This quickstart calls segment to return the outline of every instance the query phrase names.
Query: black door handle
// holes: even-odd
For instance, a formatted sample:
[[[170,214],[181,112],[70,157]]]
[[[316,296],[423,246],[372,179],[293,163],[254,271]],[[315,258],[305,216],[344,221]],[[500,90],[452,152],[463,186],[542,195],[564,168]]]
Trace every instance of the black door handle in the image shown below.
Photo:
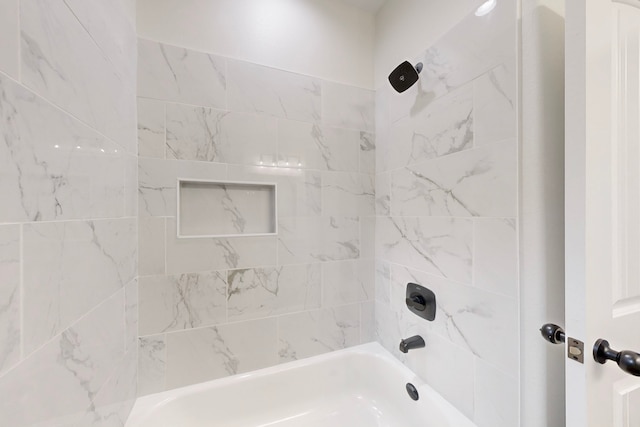
[[[597,363],[604,364],[609,360],[615,361],[620,368],[625,372],[635,376],[640,376],[640,354],[627,350],[619,352],[610,348],[609,342],[603,339],[599,339],[594,343],[593,356]]]
[[[559,344],[565,342],[565,333],[563,329],[559,326],[554,324],[544,324],[540,330],[543,338],[547,341],[553,344]]]

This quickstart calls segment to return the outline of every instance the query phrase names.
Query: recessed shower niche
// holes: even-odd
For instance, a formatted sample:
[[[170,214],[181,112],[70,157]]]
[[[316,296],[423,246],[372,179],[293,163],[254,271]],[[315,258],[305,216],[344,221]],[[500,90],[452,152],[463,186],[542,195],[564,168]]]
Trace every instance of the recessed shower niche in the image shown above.
[[[250,236],[273,235],[277,234],[276,183],[270,183],[215,181],[187,179],[179,178],[177,185],[177,234],[179,238],[223,237],[240,236]]]

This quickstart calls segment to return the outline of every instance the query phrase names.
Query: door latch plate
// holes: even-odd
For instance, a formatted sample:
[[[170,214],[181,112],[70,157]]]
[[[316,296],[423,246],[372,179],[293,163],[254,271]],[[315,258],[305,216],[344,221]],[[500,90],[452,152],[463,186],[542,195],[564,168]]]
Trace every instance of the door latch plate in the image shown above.
[[[584,363],[584,343],[581,341],[574,338],[569,337],[567,340],[567,357],[572,360],[573,360],[582,364]]]

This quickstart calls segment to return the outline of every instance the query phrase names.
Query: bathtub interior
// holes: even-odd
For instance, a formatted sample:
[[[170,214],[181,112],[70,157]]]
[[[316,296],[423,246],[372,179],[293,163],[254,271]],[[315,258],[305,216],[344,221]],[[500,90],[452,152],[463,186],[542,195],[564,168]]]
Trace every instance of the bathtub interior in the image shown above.
[[[126,427],[167,427],[171,426],[198,427],[209,427],[213,424],[228,427],[269,426],[287,427],[300,426],[371,426],[388,427],[403,426],[464,427],[473,425],[442,398],[390,355],[377,343],[362,346],[229,378],[196,385],[139,399]],[[417,402],[410,399],[405,390],[406,382],[413,382],[422,396]]]

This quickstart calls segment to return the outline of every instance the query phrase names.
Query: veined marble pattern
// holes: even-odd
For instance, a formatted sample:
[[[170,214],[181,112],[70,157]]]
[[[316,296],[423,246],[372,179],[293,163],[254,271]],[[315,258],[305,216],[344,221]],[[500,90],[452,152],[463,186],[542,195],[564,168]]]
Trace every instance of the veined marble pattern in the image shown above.
[[[125,351],[129,352],[133,349],[137,350],[138,346],[137,342],[139,329],[139,288],[138,279],[137,277],[125,287]]]
[[[89,34],[119,72],[127,76],[128,81],[135,82],[136,76],[137,38],[135,24],[135,20],[132,20],[131,12],[126,4],[128,0],[117,0],[106,3],[96,0],[64,0]]]
[[[413,63],[423,62],[424,68],[417,84],[399,96],[390,97],[390,120],[393,122],[408,115],[415,115],[433,100],[453,90],[466,84],[486,72],[503,63],[510,63],[515,60],[516,50],[515,42],[517,30],[515,18],[516,14],[515,4],[511,2],[500,2],[487,19],[479,19],[472,13],[446,34],[434,45],[430,47],[421,55],[414,59]]]
[[[375,282],[374,261],[371,257],[362,259],[322,263],[322,297],[323,307],[331,307],[370,300],[374,299]]]
[[[322,210],[324,215],[347,216],[369,216],[375,214],[375,192],[374,176],[369,174],[345,173],[328,172],[323,174],[322,179]]]
[[[278,250],[278,260],[281,265],[318,262],[319,261],[333,261],[360,258],[359,219],[350,217],[298,217],[296,218],[280,218],[279,223]]]
[[[389,216],[391,213],[391,173],[379,173],[375,175],[375,213],[379,216]]]
[[[375,174],[376,160],[376,139],[374,133],[360,131],[359,134],[360,135],[359,170],[362,173]]]
[[[0,382],[0,395],[4,396],[0,404],[0,419],[8,426],[54,425],[84,425],[80,421],[86,411],[91,411],[94,399],[124,356],[124,289],[102,303],[70,328],[66,330],[16,367],[5,374]]]
[[[384,305],[390,305],[390,268],[389,263],[383,260],[376,260],[375,265],[375,300],[380,303]]]
[[[438,157],[472,148],[474,140],[474,121],[473,84],[468,84],[453,93],[442,98],[425,107],[419,114],[409,116],[392,124],[390,130],[387,166],[391,169],[414,164],[432,158]]]
[[[193,160],[241,164],[258,165],[261,159],[275,159],[277,150],[277,119],[262,115],[238,113],[176,104],[166,104],[166,157],[170,159]]]
[[[359,146],[364,143],[362,139],[371,134],[348,129],[333,128],[315,123],[286,120],[280,120],[278,132],[278,160],[280,165],[310,169],[357,172],[359,167]]]
[[[193,162],[147,158],[140,158],[138,163],[139,167],[139,208],[140,216],[175,216],[177,212],[176,199],[176,186],[178,177],[183,178],[217,180],[225,180],[227,171],[227,165],[223,164],[204,162]]]
[[[270,318],[257,320],[167,334],[167,371],[166,375],[167,389],[200,382],[235,374],[242,373],[276,364],[277,359],[276,342],[276,318]]]
[[[227,78],[225,67],[226,59],[216,56],[146,40],[138,39],[138,96],[142,97],[217,108],[226,108],[226,100]]]
[[[115,217],[123,215],[125,191],[124,171],[127,156],[119,146],[67,115],[12,81],[0,75],[0,120],[3,125],[0,134],[0,192],[3,196],[3,202],[0,208],[0,222],[57,220],[96,217]]]
[[[472,220],[435,217],[378,217],[376,227],[376,253],[383,259],[418,269],[439,276],[466,283],[471,283],[473,241]]]
[[[140,278],[140,335],[149,335],[218,324],[226,322],[226,304],[227,288],[225,272],[185,273],[178,276],[153,276]]]
[[[317,216],[321,214],[322,205],[321,190],[321,171],[312,171],[295,168],[264,166],[251,166],[229,165],[227,179],[233,181],[256,182],[275,182],[277,186],[277,205],[279,217]]]
[[[5,0],[0,3],[0,39],[4,41],[0,45],[0,71],[1,71],[14,78],[18,79],[19,61],[19,0]]]
[[[474,142],[476,146],[508,139],[517,138],[516,97],[517,83],[514,58],[513,64],[499,66],[478,78],[474,82],[475,126],[475,137]]]
[[[254,113],[264,113],[281,118],[313,122],[319,121],[321,112],[321,85],[320,80],[306,76],[246,62],[228,59],[228,106],[231,111]]]
[[[162,335],[148,336],[139,338],[138,361],[138,395],[141,396],[158,392],[165,390],[166,368],[167,361],[166,348],[166,335]]]
[[[165,104],[159,101],[142,98],[138,98],[138,152],[140,157],[144,157],[165,158]]]
[[[396,171],[392,172],[391,199],[391,215],[472,216],[514,217],[517,213],[517,157],[515,141],[510,140],[504,142],[428,161]]]
[[[97,394],[93,398],[91,406],[87,409],[79,425],[91,427],[101,427],[107,425],[120,426],[124,426],[137,397],[137,352],[134,348],[126,354],[113,373]]]
[[[102,50],[96,48],[94,40],[79,21],[69,7],[63,1],[24,0],[20,2],[21,46],[21,80],[25,85],[108,136],[130,152],[135,152],[136,130],[135,115],[135,79],[115,67]]]
[[[375,303],[372,299],[371,301],[365,301],[360,304],[360,343],[362,344],[376,341],[375,330]]]
[[[231,270],[228,275],[228,313],[229,321],[235,321],[319,308],[321,299],[320,276],[320,264],[309,264],[305,265],[297,265],[251,269]]]
[[[20,359],[20,302],[20,225],[1,225],[0,230],[0,285],[0,374],[15,365]]]
[[[315,311],[309,311],[278,317],[278,334],[279,340],[278,355],[281,363],[292,361],[360,344],[360,304],[355,304],[338,307],[323,309]]]
[[[375,250],[375,240],[376,218],[375,216],[360,217],[360,243],[361,247],[360,258],[368,258],[372,259],[376,257]]]
[[[518,334],[518,324],[513,319],[517,318],[518,305],[516,299],[505,297],[473,288],[412,269],[393,265],[391,271],[391,306],[393,310],[400,312],[407,309],[402,305],[407,282],[419,283],[431,289],[437,296],[438,304],[435,322],[430,323],[430,330],[453,343],[465,349],[486,362],[510,375],[517,376],[519,359],[517,353],[509,351],[508,343],[503,342],[500,337]],[[420,319],[415,316],[408,316],[404,325],[405,330],[414,330],[420,326]]]
[[[253,267],[265,265],[276,265],[276,256],[277,238],[273,236],[220,238],[177,239],[175,218],[168,218],[166,223],[167,249],[166,247],[167,274],[177,274],[198,271],[210,271]]]
[[[334,126],[371,132],[375,132],[375,112],[374,110],[375,96],[373,91],[335,83],[324,81],[322,83],[322,94],[323,100],[322,118],[324,123]]]
[[[28,354],[64,330],[102,300],[125,286],[134,279],[137,269],[137,234],[135,218],[94,221],[37,223],[24,225],[24,280],[23,288],[24,308],[24,351]]]

